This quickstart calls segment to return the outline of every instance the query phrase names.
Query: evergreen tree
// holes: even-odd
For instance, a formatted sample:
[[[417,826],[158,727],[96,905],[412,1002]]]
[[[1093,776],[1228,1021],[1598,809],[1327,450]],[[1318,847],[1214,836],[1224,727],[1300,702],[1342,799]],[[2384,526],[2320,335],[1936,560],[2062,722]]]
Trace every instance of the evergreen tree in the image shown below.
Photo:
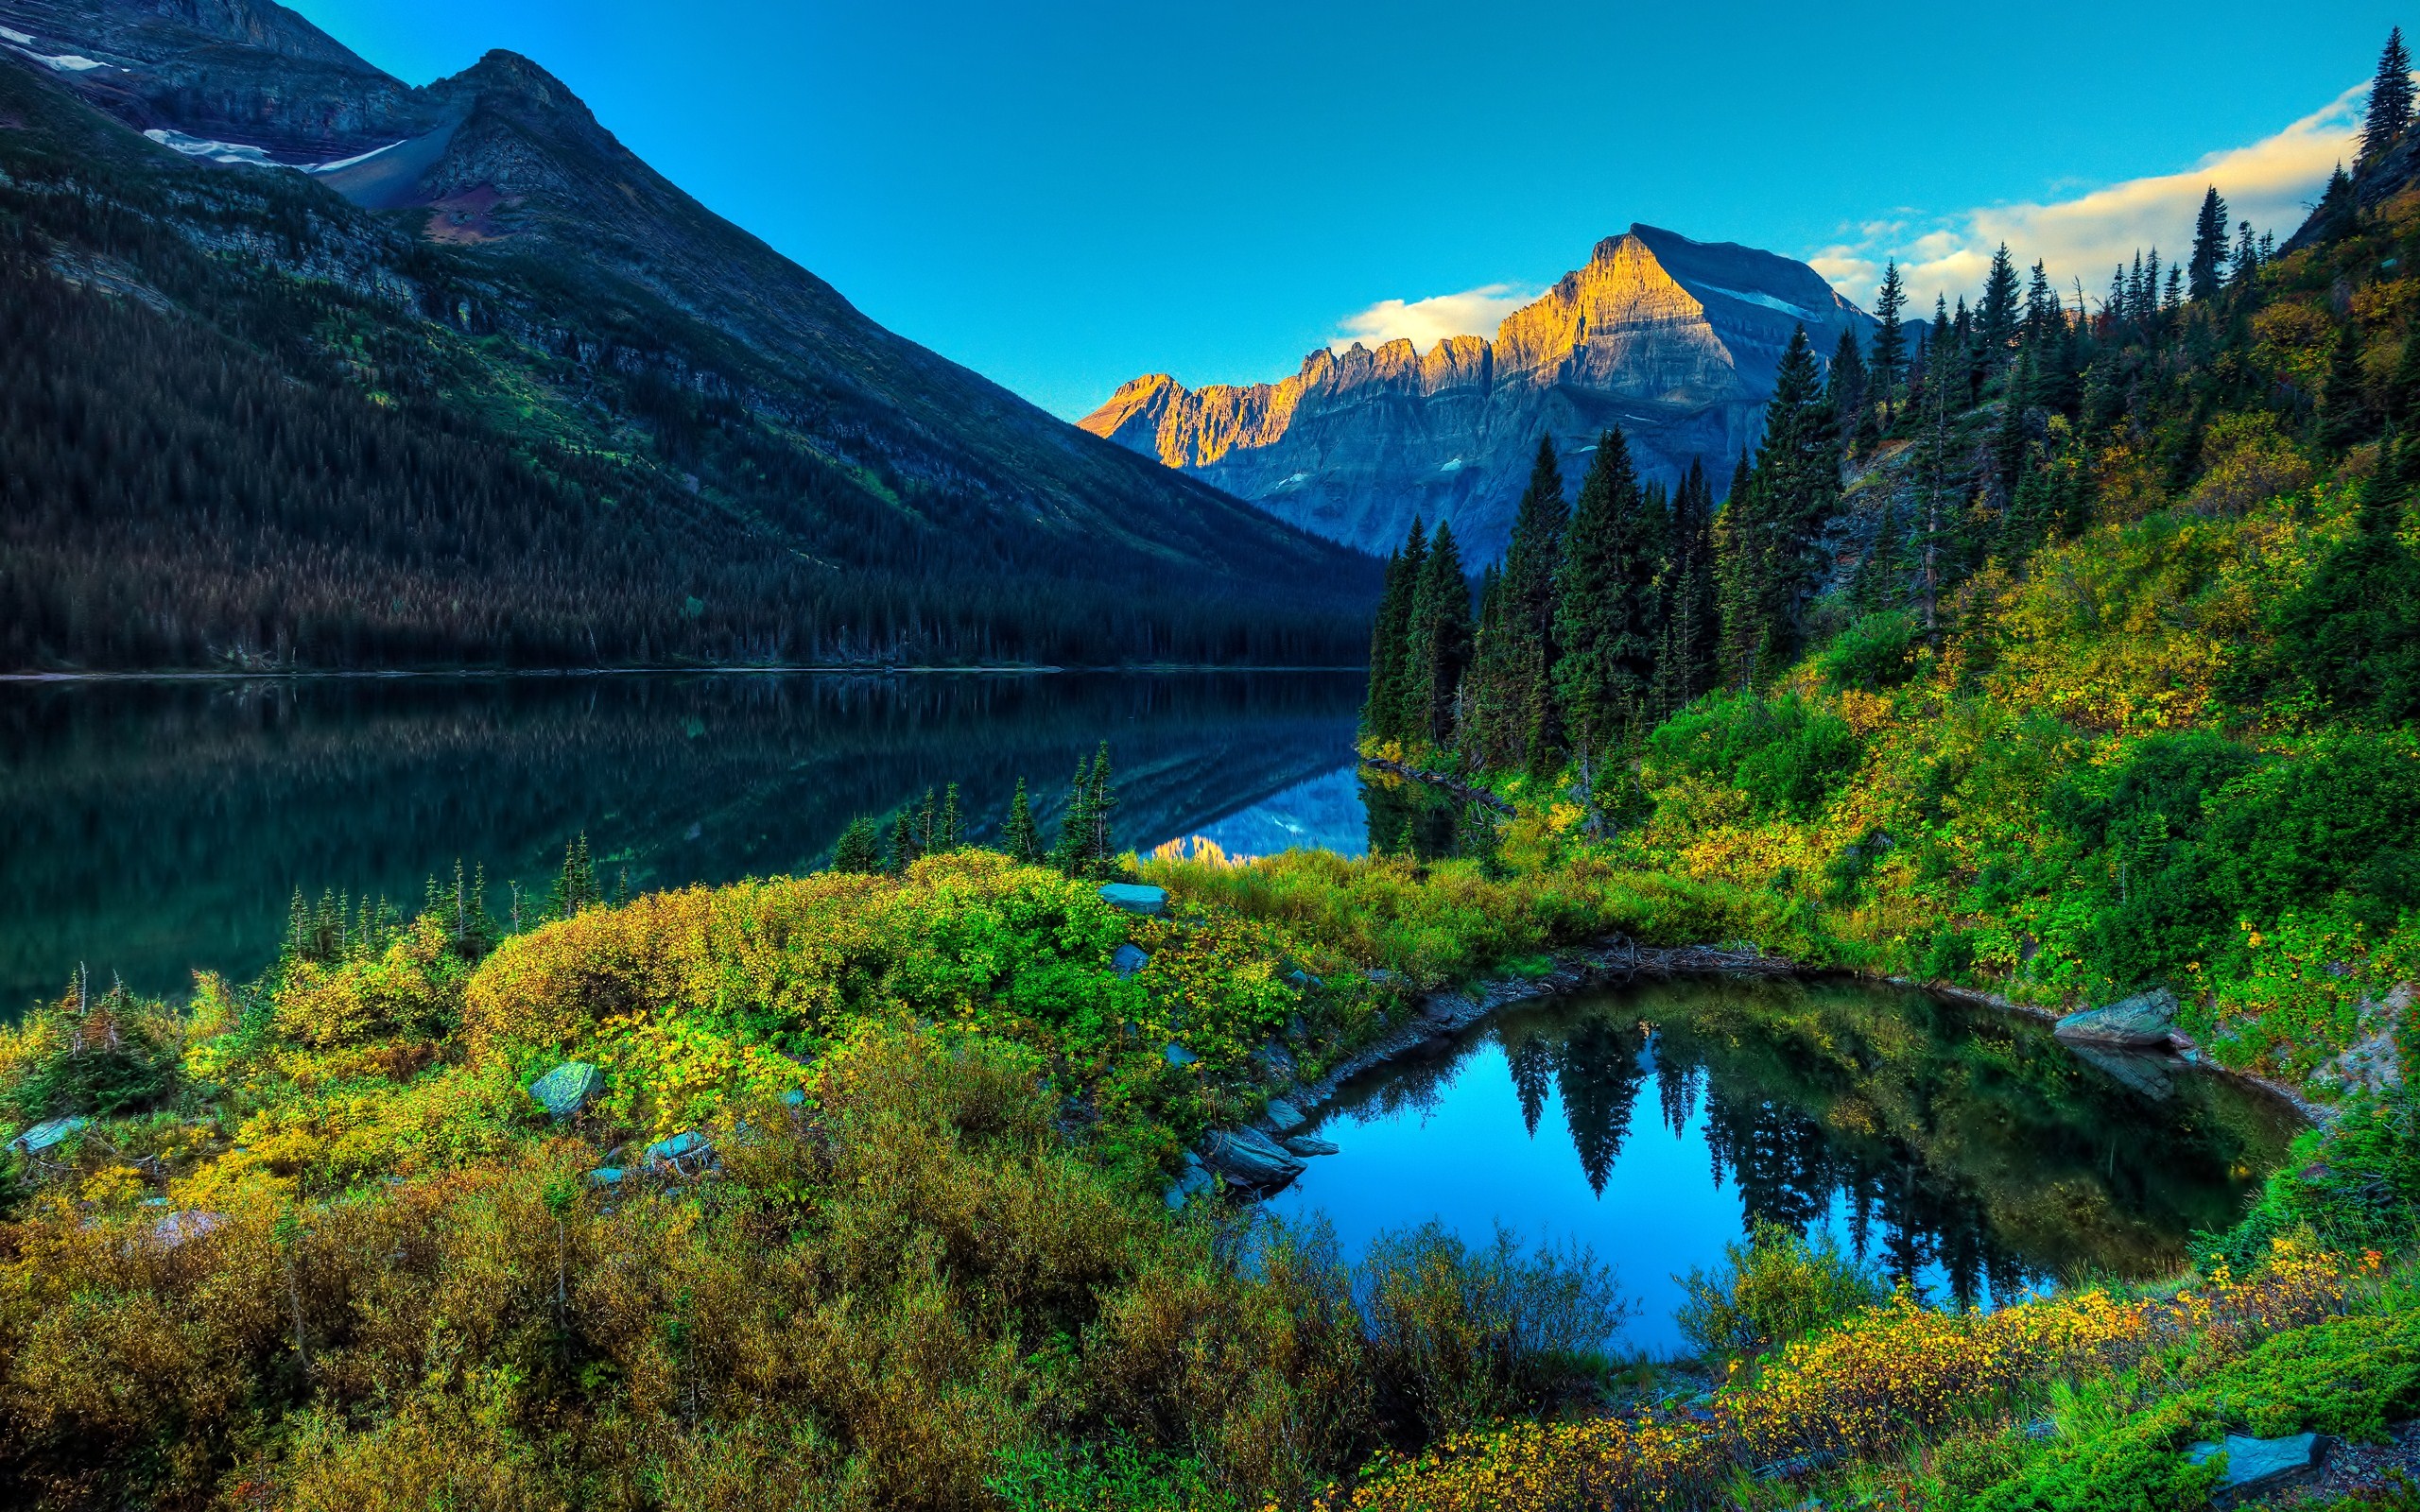
[[[2383,462],[2367,485],[2355,534],[2326,557],[2305,585],[2279,607],[2273,621],[2276,635],[2273,664],[2282,679],[2303,680],[2328,705],[2345,713],[2368,713],[2390,723],[2420,718],[2420,561],[2399,540],[2405,509],[2398,490],[2401,470]]]
[[[959,784],[954,782],[947,784],[939,822],[937,849],[946,851],[959,850],[962,843],[963,817],[961,812]]]
[[[860,816],[852,819],[839,837],[836,845],[831,869],[842,873],[871,874],[882,870],[881,843],[878,829],[871,817]]]
[[[2238,222],[2238,232],[2230,276],[2230,286],[2240,289],[2250,287],[2259,266],[2259,255],[2251,222],[2244,218]]]
[[[2411,74],[2411,60],[2397,27],[2393,28],[2378,63],[2367,103],[2359,163],[2365,168],[2382,160],[2410,127],[2413,112],[2414,95]]]
[[[1740,689],[1754,685],[1761,671],[1760,653],[1767,640],[1761,610],[1766,598],[1764,566],[1757,548],[1761,538],[1755,523],[1754,480],[1747,454],[1737,457],[1730,488],[1714,523],[1717,584],[1721,632],[1720,660],[1722,679]]]
[[[2007,360],[2014,346],[2018,321],[2018,280],[2005,242],[1994,252],[1977,318],[1977,332],[1981,364],[1986,374],[1998,369]]]
[[[904,873],[921,853],[914,820],[908,810],[902,808],[894,817],[890,837],[889,869],[894,873]]]
[[[1905,599],[1908,570],[1906,527],[1895,492],[1887,499],[1872,545],[1861,558],[1851,581],[1850,596],[1853,607],[1860,615],[1901,608]]]
[[[1012,859],[1022,864],[1036,864],[1046,858],[1024,778],[1019,776],[1015,785],[1003,837],[1004,850]]]
[[[1108,745],[1104,740],[1098,747],[1094,759],[1085,796],[1087,862],[1095,872],[1105,869],[1116,854],[1112,815],[1119,803],[1112,783],[1112,767]]]
[[[2396,369],[2390,381],[2384,407],[2386,421],[2406,435],[2414,430],[2414,420],[2420,420],[2420,332],[2405,338]],[[2420,454],[2420,445],[2408,444],[2404,449],[2407,453]]]
[[[2196,301],[2209,301],[2218,295],[2229,250],[2227,210],[2215,186],[2207,187],[2198,216],[2189,266],[2189,297]]]
[[[1721,620],[1716,572],[1711,487],[1701,459],[1693,459],[1674,495],[1663,603],[1663,635],[1656,670],[1660,690],[1658,713],[1668,715],[1716,686],[1720,672]]]
[[[1443,746],[1453,738],[1456,698],[1470,660],[1473,631],[1469,587],[1450,523],[1441,521],[1430,542],[1414,594],[1404,660],[1403,687],[1399,698],[1404,737]]]
[[[1877,323],[1869,365],[1875,395],[1887,414],[1891,409],[1906,366],[1906,335],[1901,318],[1906,298],[1903,280],[1893,259],[1886,264],[1886,271],[1876,297],[1874,314]]]
[[[2028,436],[2025,417],[2027,389],[2031,387],[2032,357],[2029,352],[2021,361],[2019,370],[2003,404],[2000,424],[1996,429],[1993,444],[1993,456],[1996,477],[2004,495],[2014,490],[2026,457]]]
[[[1088,866],[1094,824],[1088,809],[1096,782],[1092,757],[1081,758],[1069,788],[1068,800],[1061,821],[1060,833],[1048,858],[1051,864],[1069,876],[1081,876]]]
[[[2358,232],[2360,222],[2359,205],[2352,181],[2340,163],[2334,171],[2314,212],[2322,244],[2330,244],[2346,239]]]
[[[1568,518],[1561,472],[1550,438],[1541,438],[1530,478],[1521,497],[1495,592],[1497,628],[1484,636],[1475,665],[1477,718],[1469,742],[1480,765],[1497,769],[1519,767],[1542,774],[1555,765],[1559,737],[1551,680],[1555,585]]]
[[[1414,601],[1425,568],[1427,548],[1425,523],[1416,517],[1402,548],[1391,558],[1374,627],[1370,673],[1362,720],[1363,734],[1376,740],[1400,740],[1408,737],[1406,714],[1402,699]]]
[[[1624,747],[1641,730],[1654,670],[1654,587],[1657,571],[1640,487],[1623,433],[1617,427],[1603,434],[1580,490],[1567,532],[1557,590],[1555,684],[1582,764]]]
[[[1825,400],[1837,425],[1839,439],[1845,445],[1853,440],[1858,418],[1865,406],[1869,378],[1854,326],[1843,329],[1829,367]]]
[[[939,815],[936,790],[929,785],[916,816],[915,825],[919,855],[927,855],[935,853],[943,848],[939,842]]]
[[[2369,436],[2369,418],[2362,393],[2362,375],[2360,361],[2360,349],[2356,322],[2347,320],[2339,330],[2318,415],[2318,443],[2330,453],[2340,455]]]
[[[1840,453],[1809,344],[1802,326],[1795,329],[1778,368],[1774,396],[1769,403],[1742,525],[1742,558],[1754,571],[1753,601],[1739,605],[1754,633],[1750,663],[1765,672],[1778,672],[1794,655],[1799,642],[1801,611],[1812,593],[1821,565],[1816,541],[1836,512],[1840,491]]]
[[[554,881],[546,909],[547,918],[567,919],[603,901],[591,857],[588,841],[583,830],[567,845],[563,862]]]

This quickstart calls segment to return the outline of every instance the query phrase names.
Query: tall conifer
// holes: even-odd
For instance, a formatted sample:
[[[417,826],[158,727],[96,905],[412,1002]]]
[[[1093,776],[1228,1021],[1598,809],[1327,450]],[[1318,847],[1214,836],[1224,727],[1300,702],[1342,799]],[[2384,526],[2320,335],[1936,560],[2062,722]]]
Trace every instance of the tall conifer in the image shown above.
[[[1653,674],[1653,589],[1657,570],[1642,490],[1621,430],[1604,432],[1580,490],[1566,537],[1557,589],[1555,684],[1582,760],[1601,760],[1640,733]]]
[[[2411,62],[2397,26],[2391,32],[2377,66],[2366,107],[2360,159],[2360,165],[2366,168],[2382,159],[2410,127],[2413,116],[2414,94],[2411,76]]]
[[[1448,522],[1441,522],[1427,549],[1415,593],[1406,645],[1400,713],[1406,737],[1443,745],[1452,738],[1456,697],[1469,662],[1473,632],[1469,587],[1457,543]]]
[[[2199,213],[2189,264],[2189,297],[2197,301],[2214,299],[2220,291],[2229,249],[2228,219],[2225,205],[2214,185],[2207,188]]]
[[[1904,283],[1893,259],[1886,264],[1886,270],[1876,297],[1874,314],[1877,322],[1869,365],[1873,388],[1887,416],[1893,403],[1897,387],[1904,375],[1906,360],[1906,336],[1901,317],[1906,302]]]

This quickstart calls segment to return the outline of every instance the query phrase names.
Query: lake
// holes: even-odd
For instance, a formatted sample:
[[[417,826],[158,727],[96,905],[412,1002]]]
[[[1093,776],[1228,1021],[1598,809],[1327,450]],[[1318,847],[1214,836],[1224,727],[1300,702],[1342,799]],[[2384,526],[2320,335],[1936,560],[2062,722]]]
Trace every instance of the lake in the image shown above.
[[[1650,984],[1504,1010],[1430,1056],[1381,1067],[1352,1083],[1310,1129],[1339,1145],[1270,1204],[1293,1219],[1324,1211],[1350,1255],[1381,1230],[1436,1217],[1469,1240],[1484,1240],[1501,1221],[1530,1241],[1582,1242],[1612,1265],[1640,1310],[1617,1343],[1664,1355],[1680,1348],[1677,1274],[1717,1264],[1755,1217],[1833,1236],[1845,1248],[1941,1303],[1988,1306],[2085,1275],[2154,1278],[2180,1268],[2190,1232],[2231,1226],[2300,1125],[2267,1094],[2158,1057],[2078,1054],[2033,1021],[1910,991],[1847,982],[1695,979]]]
[[[1358,853],[1369,837],[1352,748],[1363,681],[1358,675],[1255,673],[1150,676],[904,674],[887,677],[745,674],[0,681],[0,1016],[60,992],[80,963],[99,985],[115,973],[143,992],[181,993],[199,968],[249,978],[274,959],[294,889],[385,898],[409,912],[431,876],[485,865],[493,911],[508,913],[512,884],[541,896],[571,836],[585,832],[608,893],[792,871],[820,865],[853,816],[881,816],[958,781],[977,840],[996,833],[1018,777],[1028,780],[1047,834],[1078,762],[1107,739],[1116,773],[1118,839],[1142,848],[1200,833],[1244,855],[1316,844]]]

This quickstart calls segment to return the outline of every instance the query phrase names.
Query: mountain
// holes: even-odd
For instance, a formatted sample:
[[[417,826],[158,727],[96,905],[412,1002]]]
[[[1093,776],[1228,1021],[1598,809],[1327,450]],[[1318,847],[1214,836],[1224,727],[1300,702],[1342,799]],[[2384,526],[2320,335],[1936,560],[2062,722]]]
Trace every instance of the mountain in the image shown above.
[[[0,240],[9,245],[0,354],[0,664],[121,666],[267,661],[317,664],[701,660],[1342,661],[1358,655],[1376,565],[1088,435],[869,319],[828,284],[697,202],[626,149],[559,79],[505,51],[428,87],[407,87],[268,0],[0,0]],[[164,438],[185,453],[182,475],[143,463]],[[61,444],[78,433],[125,444]]]
[[[1131,380],[1080,425],[1259,505],[1276,517],[1374,554],[1398,544],[1414,516],[1450,520],[1467,553],[1480,561],[1500,554],[1541,434],[1567,455],[1590,451],[1606,427],[1620,425],[1647,474],[1674,478],[1697,456],[1724,476],[1731,459],[1754,440],[1783,348],[1800,324],[1827,357],[1843,328],[1869,329],[1872,321],[1805,264],[1734,244],[1706,244],[1637,224],[1598,244],[1588,263],[1503,321],[1494,340],[1454,336],[1423,354],[1408,340],[1309,353],[1298,373],[1280,383],[1187,389],[1164,373]]]

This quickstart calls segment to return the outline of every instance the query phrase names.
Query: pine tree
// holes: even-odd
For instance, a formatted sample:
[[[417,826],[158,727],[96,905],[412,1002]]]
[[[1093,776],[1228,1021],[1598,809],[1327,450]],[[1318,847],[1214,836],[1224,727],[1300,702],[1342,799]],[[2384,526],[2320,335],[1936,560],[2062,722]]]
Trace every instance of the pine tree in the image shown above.
[[[2018,280],[2005,242],[1996,249],[1987,276],[1981,303],[1977,313],[1977,328],[1981,364],[1987,374],[2006,362],[2014,345],[2018,318]]]
[[[1761,672],[1760,654],[1767,638],[1763,621],[1765,570],[1757,548],[1762,536],[1755,520],[1754,479],[1747,455],[1737,457],[1730,488],[1714,522],[1717,583],[1721,631],[1720,659],[1722,679],[1740,689],[1754,685]]]
[[[1108,744],[1103,740],[1096,752],[1086,791],[1085,810],[1088,828],[1086,833],[1087,861],[1095,872],[1104,869],[1115,855],[1113,812],[1120,804],[1112,783],[1112,767]]]
[[[1044,859],[1044,851],[1024,778],[1019,776],[1016,782],[1003,835],[1003,845],[1007,854],[1019,864],[1035,865]]]
[[[1404,737],[1443,746],[1452,740],[1455,700],[1470,658],[1473,630],[1468,584],[1449,522],[1441,522],[1429,545],[1416,590],[1407,641],[1400,699]]]
[[[2382,160],[2410,127],[2413,115],[2414,94],[2411,75],[2411,60],[2397,27],[2393,28],[2378,63],[2366,108],[2359,163],[2365,168]]]
[[[2030,352],[2023,359],[2003,404],[2001,420],[1992,446],[1996,477],[2004,495],[2014,491],[2027,457],[2028,435],[2025,417],[2027,390],[2031,387],[2033,358]]]
[[[1711,488],[1701,459],[1693,459],[1674,495],[1663,604],[1664,630],[1656,670],[1659,713],[1668,715],[1716,685],[1720,673],[1721,621],[1716,573]]]
[[[920,856],[933,854],[946,848],[940,843],[940,830],[936,790],[929,785],[917,814],[915,823]]]
[[[861,816],[851,820],[837,842],[831,868],[834,872],[870,874],[882,870],[881,842],[878,830],[873,818]]]
[[[602,901],[602,893],[597,883],[584,830],[567,845],[563,862],[554,882],[546,908],[547,918],[568,919]]]
[[[1425,522],[1415,517],[1403,547],[1391,558],[1374,628],[1370,677],[1362,721],[1363,733],[1374,740],[1400,740],[1408,737],[1407,718],[1401,696],[1406,680],[1406,664],[1414,602],[1426,562],[1427,548]]]
[[[1053,867],[1071,876],[1081,876],[1088,866],[1094,824],[1088,808],[1095,786],[1094,760],[1089,755],[1080,760],[1070,785],[1067,805],[1062,816],[1060,833],[1048,858]]]
[[[2386,421],[2407,435],[2413,430],[2415,420],[2420,420],[2420,332],[2405,338],[2396,369],[2390,381],[2384,406]],[[2407,446],[2406,451],[2420,455],[2420,445]]]
[[[1895,492],[1887,499],[1872,545],[1860,559],[1850,585],[1851,604],[1858,613],[1865,614],[1898,609],[1904,604],[1908,573],[1906,527]]]
[[[1827,373],[1826,402],[1838,428],[1838,438],[1845,446],[1853,440],[1858,421],[1865,406],[1869,377],[1854,326],[1842,330]]]
[[[1542,437],[1515,518],[1498,589],[1504,630],[1487,675],[1498,692],[1503,726],[1487,733],[1489,765],[1515,765],[1541,776],[1558,761],[1562,733],[1551,675],[1557,583],[1569,514],[1558,462],[1550,438]]]
[[[2198,215],[2189,266],[2189,297],[2197,302],[2215,299],[2219,292],[2229,250],[2228,218],[2225,205],[2214,185],[2207,188]]]
[[[1751,611],[1757,638],[1752,661],[1765,672],[1778,672],[1797,652],[1801,610],[1812,593],[1821,565],[1815,543],[1837,509],[1840,492],[1840,452],[1808,341],[1802,326],[1795,329],[1779,365],[1774,394],[1768,404],[1743,524],[1750,526],[1743,555],[1755,565],[1757,601]]]
[[[2340,328],[2318,415],[2318,442],[2325,451],[2340,455],[2366,438],[2370,434],[2367,408],[2362,393],[2362,375],[2360,361],[2360,347],[2356,323],[2348,320]]]
[[[2340,163],[2335,169],[2314,212],[2314,218],[2319,226],[2322,245],[2330,244],[2346,239],[2358,232],[2360,224],[2359,203],[2352,181]]]
[[[894,817],[890,833],[888,869],[894,873],[904,873],[921,853],[914,820],[909,812],[903,808]]]
[[[959,783],[954,782],[947,784],[939,823],[937,848],[944,852],[959,850],[962,843],[963,816],[961,812]]]
[[[1567,532],[1557,590],[1555,685],[1583,765],[1627,746],[1642,730],[1654,670],[1654,584],[1659,564],[1653,557],[1642,490],[1621,430],[1604,432],[1580,490]]]
[[[1876,297],[1874,314],[1877,322],[1870,362],[1872,387],[1886,415],[1891,411],[1906,363],[1906,335],[1901,319],[1906,299],[1904,283],[1893,259],[1886,264],[1886,271]]]
[[[2259,266],[2259,253],[2250,220],[2244,219],[2238,222],[2238,233],[2230,278],[2230,285],[2239,289],[2251,287]]]

